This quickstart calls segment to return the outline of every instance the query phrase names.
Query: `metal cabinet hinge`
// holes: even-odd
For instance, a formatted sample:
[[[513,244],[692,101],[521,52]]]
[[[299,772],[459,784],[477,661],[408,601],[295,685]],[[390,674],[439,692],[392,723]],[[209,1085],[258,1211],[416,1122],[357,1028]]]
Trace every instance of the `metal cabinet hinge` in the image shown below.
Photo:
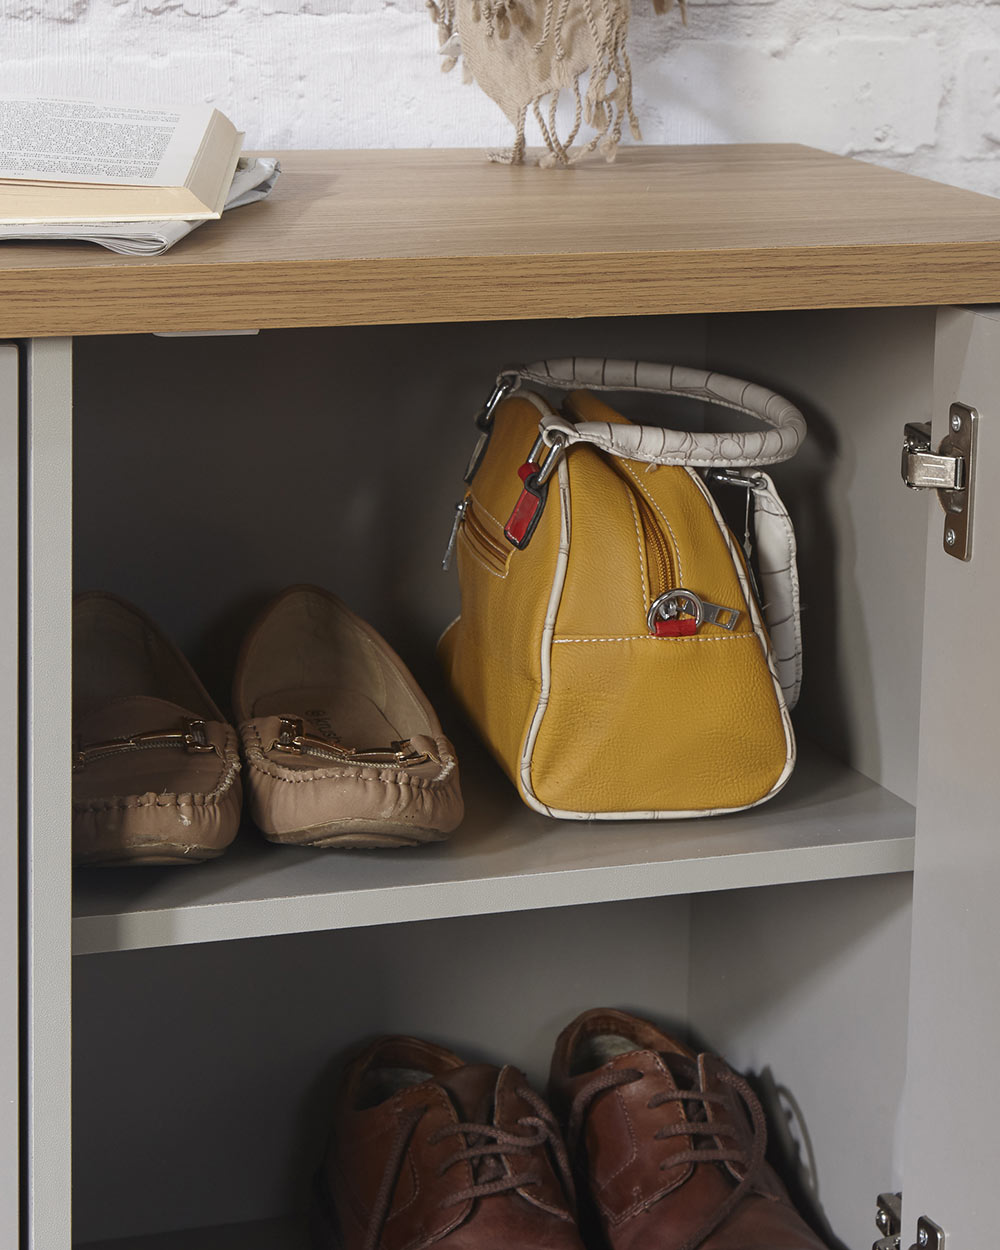
[[[877,1197],[876,1227],[882,1235],[873,1245],[872,1250],[900,1250],[901,1238],[901,1193],[882,1193]]]
[[[906,423],[900,473],[904,481],[911,489],[936,489],[945,514],[943,541],[945,553],[967,562],[972,556],[972,524],[977,436],[980,417],[978,411],[964,404],[953,403],[949,412],[949,428],[936,453],[931,452],[931,423]]]
[[[878,1195],[875,1224],[882,1236],[873,1244],[872,1250],[900,1250],[902,1229],[902,1193],[885,1193]],[[942,1229],[926,1216],[921,1216],[918,1221],[916,1241],[909,1250],[945,1250],[945,1235]]]
[[[917,1240],[909,1250],[945,1250],[945,1233],[938,1225],[925,1216],[920,1216],[917,1223]]]

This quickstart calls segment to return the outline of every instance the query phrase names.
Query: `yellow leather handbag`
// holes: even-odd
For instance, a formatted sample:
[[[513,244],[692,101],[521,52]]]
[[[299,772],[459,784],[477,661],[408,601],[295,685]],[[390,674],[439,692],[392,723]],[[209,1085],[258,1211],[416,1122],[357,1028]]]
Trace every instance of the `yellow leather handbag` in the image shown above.
[[[805,420],[791,403],[763,387],[706,371],[659,364],[571,358],[505,371],[478,419],[480,435],[448,550],[457,552],[462,614],[445,632],[438,647],[452,688],[527,805],[555,817],[589,819],[694,817],[751,807],[781,790],[794,767],[795,745],[788,709],[798,695],[801,661],[794,533],[764,466],[793,456],[805,435]],[[758,418],[765,429],[731,434],[681,432],[628,422],[593,393],[603,389],[695,398]],[[761,590],[771,624],[768,629],[752,583],[749,560],[724,521],[703,479],[709,475],[742,492],[753,512]],[[525,382],[569,391],[559,412]]]

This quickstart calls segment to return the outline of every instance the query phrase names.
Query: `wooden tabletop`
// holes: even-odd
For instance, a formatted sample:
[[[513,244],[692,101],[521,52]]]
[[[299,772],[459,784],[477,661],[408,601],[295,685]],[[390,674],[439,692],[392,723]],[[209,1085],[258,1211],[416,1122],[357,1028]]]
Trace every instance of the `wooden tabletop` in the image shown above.
[[[270,199],[204,224],[162,258],[122,258],[91,245],[0,243],[0,337],[609,315],[988,302],[1000,302],[1000,200],[795,145],[624,147],[613,166],[597,160],[566,170],[490,165],[478,150],[281,152],[282,175]]]

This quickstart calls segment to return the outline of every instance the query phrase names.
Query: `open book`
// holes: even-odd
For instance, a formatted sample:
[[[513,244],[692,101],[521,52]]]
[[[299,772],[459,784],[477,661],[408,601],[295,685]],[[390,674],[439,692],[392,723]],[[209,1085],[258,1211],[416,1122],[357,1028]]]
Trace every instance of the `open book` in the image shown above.
[[[24,223],[164,221],[177,219],[202,220],[221,216],[244,138],[222,113],[206,105],[161,111],[76,100],[0,98],[0,223]]]
[[[103,222],[17,223],[0,221],[0,242],[93,242],[119,254],[152,256],[162,254],[197,227],[205,223],[201,220],[174,220],[132,222]],[[280,165],[275,158],[241,156],[224,208],[228,210],[259,201],[269,195],[280,172]]]

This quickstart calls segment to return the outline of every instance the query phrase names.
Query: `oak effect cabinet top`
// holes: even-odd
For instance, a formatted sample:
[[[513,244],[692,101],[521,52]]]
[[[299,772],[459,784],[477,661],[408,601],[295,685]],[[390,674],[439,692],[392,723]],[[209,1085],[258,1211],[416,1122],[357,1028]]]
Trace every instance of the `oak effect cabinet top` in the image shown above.
[[[302,152],[280,154],[284,172],[271,198],[201,227],[162,258],[122,258],[92,246],[0,243],[0,337],[609,315],[990,302],[1000,301],[1000,200],[795,145],[624,147],[611,167],[598,160],[565,171],[491,165],[477,150]]]

